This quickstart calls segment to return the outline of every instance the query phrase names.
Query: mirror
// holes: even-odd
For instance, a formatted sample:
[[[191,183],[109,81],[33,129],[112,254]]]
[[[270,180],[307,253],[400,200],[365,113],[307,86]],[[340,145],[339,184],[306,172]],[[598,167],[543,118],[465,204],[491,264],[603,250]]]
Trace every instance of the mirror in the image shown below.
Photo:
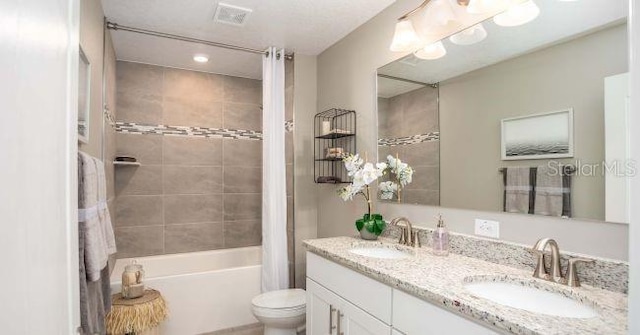
[[[91,65],[86,55],[80,46],[79,53],[79,63],[78,74],[79,78],[78,83],[78,110],[77,114],[78,120],[78,140],[83,143],[88,143],[89,137],[90,98],[91,67]]]
[[[603,0],[568,2],[553,0],[539,0],[540,14],[534,21],[518,27],[499,27],[492,19],[482,22],[488,36],[480,42],[470,45],[454,44],[450,38],[442,40],[447,55],[434,60],[426,60],[410,55],[379,68],[377,82],[378,140],[378,160],[384,162],[389,155],[409,164],[414,170],[413,181],[387,201],[475,210],[533,214],[628,223],[627,177],[636,172],[635,163],[626,159],[627,132],[626,117],[628,50],[626,23],[628,2],[624,0]]]

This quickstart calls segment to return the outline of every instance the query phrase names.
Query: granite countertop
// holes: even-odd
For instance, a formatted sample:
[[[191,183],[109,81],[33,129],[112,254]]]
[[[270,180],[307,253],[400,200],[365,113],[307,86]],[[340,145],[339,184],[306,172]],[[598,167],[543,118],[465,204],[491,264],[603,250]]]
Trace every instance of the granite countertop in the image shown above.
[[[497,328],[507,333],[522,334],[627,334],[627,295],[585,285],[575,288],[532,278],[532,271],[527,271],[455,254],[444,257],[432,255],[429,248],[412,248],[399,245],[395,240],[383,239],[376,241],[367,241],[351,237],[338,237],[303,241],[309,251],[398,289],[445,309],[463,315],[489,327]],[[465,289],[464,284],[475,281],[496,281],[517,283],[559,293],[583,302],[594,308],[599,313],[598,317],[586,319],[567,318],[538,314],[497,304],[475,296]],[[411,256],[403,259],[380,259],[362,256],[349,252],[351,248],[380,246],[408,251]]]

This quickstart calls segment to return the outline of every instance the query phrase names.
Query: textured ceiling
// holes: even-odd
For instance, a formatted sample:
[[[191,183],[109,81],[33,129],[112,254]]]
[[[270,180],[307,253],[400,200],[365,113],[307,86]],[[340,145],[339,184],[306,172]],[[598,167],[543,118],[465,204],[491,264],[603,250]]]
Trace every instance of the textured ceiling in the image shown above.
[[[208,0],[102,0],[106,17],[111,21],[124,25],[176,34],[262,50],[270,46],[282,47],[292,52],[308,55],[318,54],[376,15],[396,0],[227,0],[221,2],[253,10],[245,26],[241,27],[216,23],[212,21],[218,1]],[[119,31],[111,31],[118,59],[254,78],[261,78],[261,62],[259,56],[233,51]],[[203,65],[194,63],[191,56],[199,51],[210,55],[210,62]]]
[[[558,43],[586,33],[595,31],[614,24],[624,22],[628,14],[628,0],[586,0],[571,2],[564,2],[556,0],[535,0],[541,10],[541,14],[534,21],[518,27],[499,27],[491,20],[484,21],[484,26],[488,33],[488,37],[482,42],[468,46],[460,46],[450,43],[447,38],[444,42],[448,55],[436,60],[424,60],[413,66],[400,61],[393,62],[379,69],[379,73],[421,82],[432,83],[440,82],[477,69]],[[393,90],[394,82],[385,83],[386,96]],[[395,82],[400,86],[405,84]]]

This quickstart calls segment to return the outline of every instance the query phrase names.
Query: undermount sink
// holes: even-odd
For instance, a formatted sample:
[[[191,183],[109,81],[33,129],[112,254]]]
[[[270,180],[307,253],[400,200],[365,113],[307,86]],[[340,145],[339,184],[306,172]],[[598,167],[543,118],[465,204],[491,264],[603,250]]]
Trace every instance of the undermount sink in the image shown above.
[[[408,252],[388,247],[380,246],[376,246],[374,247],[357,247],[349,250],[351,253],[367,257],[382,259],[401,259],[410,257],[412,255]]]
[[[465,288],[474,295],[480,298],[486,299],[499,304],[535,313],[568,318],[592,318],[598,316],[597,312],[591,307],[578,301],[560,294],[516,283],[485,281],[483,282],[473,282],[465,284]]]

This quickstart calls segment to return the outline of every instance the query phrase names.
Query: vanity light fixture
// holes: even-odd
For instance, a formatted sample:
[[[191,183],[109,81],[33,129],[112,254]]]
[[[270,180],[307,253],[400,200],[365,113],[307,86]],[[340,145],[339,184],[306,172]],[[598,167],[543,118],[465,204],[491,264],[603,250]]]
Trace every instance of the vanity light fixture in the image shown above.
[[[424,36],[445,34],[451,31],[459,30],[462,25],[459,16],[455,11],[454,5],[451,0],[432,0],[427,4],[429,5],[416,12],[411,20],[419,34]]]
[[[487,33],[482,23],[478,23],[480,24],[475,25],[456,34],[452,35],[449,39],[452,43],[459,45],[469,45],[477,43],[483,40],[487,37]]]
[[[413,24],[409,19],[405,19],[403,20],[399,20],[396,24],[394,36],[390,49],[393,52],[409,52],[417,49],[420,45],[420,39],[414,29]]]
[[[529,22],[535,19],[540,14],[540,10],[533,0],[528,0],[524,1],[520,0],[512,0],[512,1],[508,9],[504,12],[495,16],[493,21],[500,26],[509,27],[518,26]]]
[[[429,60],[433,60],[438,59],[445,56],[447,52],[441,40],[436,42],[428,45],[414,52],[414,56],[421,59]]]
[[[469,28],[459,31],[465,20],[474,15],[481,15],[493,13],[499,13],[492,18],[497,25],[507,27],[522,25],[535,19],[540,13],[540,9],[533,0],[425,0],[416,8],[399,18],[396,24],[394,36],[389,49],[393,52],[407,52],[414,51],[415,56],[422,59],[436,59],[446,55],[446,50],[441,41],[430,42],[448,32],[460,31],[449,38],[452,43],[460,45],[468,45],[480,42],[487,37],[487,32],[481,22]],[[578,1],[576,0],[558,0],[562,1]]]
[[[207,63],[209,59],[209,56],[204,54],[196,54],[193,56],[193,60],[196,62],[201,63]]]

